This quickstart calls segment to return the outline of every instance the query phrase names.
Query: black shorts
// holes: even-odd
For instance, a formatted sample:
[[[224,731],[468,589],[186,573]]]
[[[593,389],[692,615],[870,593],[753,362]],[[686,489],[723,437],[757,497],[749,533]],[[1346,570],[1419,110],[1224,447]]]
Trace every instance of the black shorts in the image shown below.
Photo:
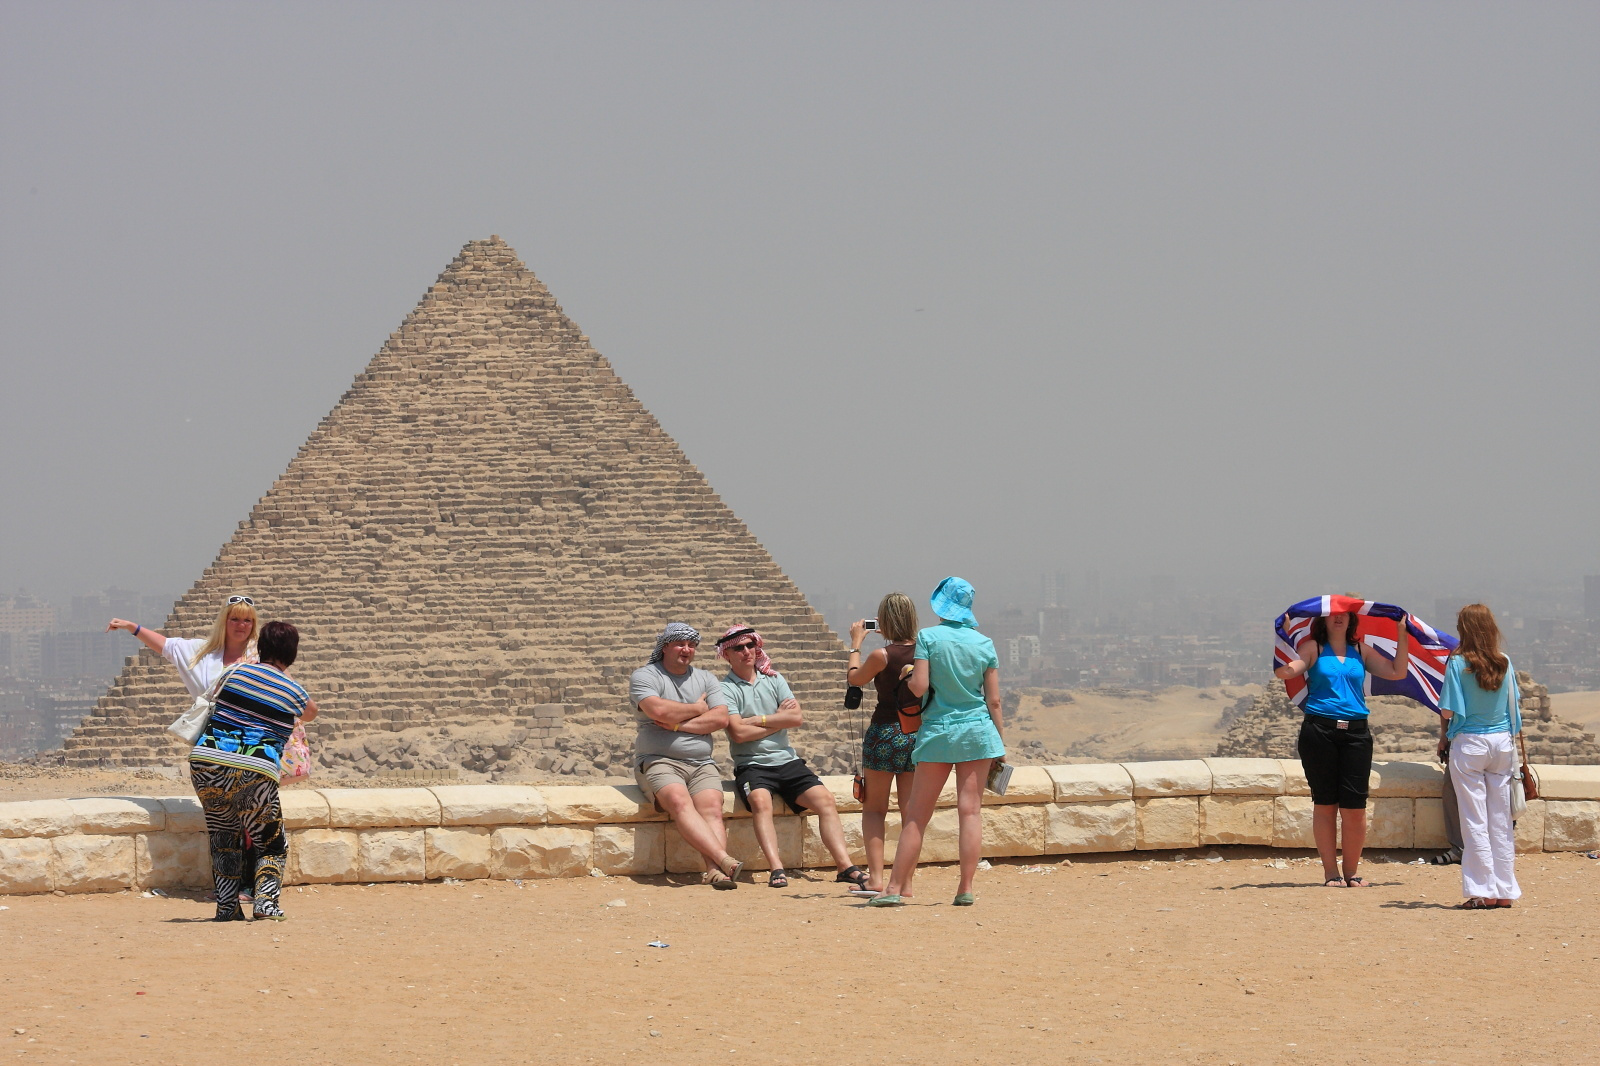
[[[765,789],[781,797],[794,813],[801,813],[805,808],[797,799],[811,788],[822,784],[820,778],[808,767],[803,759],[797,758],[780,766],[751,765],[735,770],[735,792],[746,809],[750,811],[749,794],[752,789]]]
[[[1346,809],[1363,809],[1367,806],[1369,779],[1373,757],[1373,739],[1366,719],[1337,720],[1318,715],[1306,714],[1298,737],[1298,752],[1316,806],[1336,805]]]

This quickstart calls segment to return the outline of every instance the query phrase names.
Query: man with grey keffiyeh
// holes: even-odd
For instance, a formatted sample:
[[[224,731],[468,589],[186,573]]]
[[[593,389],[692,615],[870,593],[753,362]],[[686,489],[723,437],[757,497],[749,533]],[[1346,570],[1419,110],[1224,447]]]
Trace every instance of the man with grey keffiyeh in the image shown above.
[[[712,736],[728,724],[727,704],[721,685],[710,672],[692,667],[700,639],[699,633],[686,623],[669,623],[657,638],[648,664],[631,674],[629,699],[641,714],[635,744],[635,779],[646,796],[675,822],[683,839],[702,854],[707,864],[707,879],[717,889],[735,889],[742,864],[727,853],[721,774],[712,758]]]

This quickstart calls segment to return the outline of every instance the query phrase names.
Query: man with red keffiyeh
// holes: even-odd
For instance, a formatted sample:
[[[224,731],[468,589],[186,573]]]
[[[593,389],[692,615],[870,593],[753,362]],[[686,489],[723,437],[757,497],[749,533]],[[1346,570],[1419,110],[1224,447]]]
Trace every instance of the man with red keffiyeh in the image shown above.
[[[784,678],[776,671],[766,653],[762,636],[752,627],[736,623],[717,641],[718,655],[729,662],[730,670],[721,683],[728,706],[727,730],[735,766],[735,790],[742,804],[751,812],[756,839],[770,867],[769,886],[786,887],[789,881],[779,853],[774,816],[774,795],[780,796],[796,814],[808,811],[817,815],[819,835],[837,864],[837,880],[862,889],[868,876],[862,867],[852,864],[845,844],[842,826],[832,794],[788,742],[787,730],[804,724],[801,709]]]

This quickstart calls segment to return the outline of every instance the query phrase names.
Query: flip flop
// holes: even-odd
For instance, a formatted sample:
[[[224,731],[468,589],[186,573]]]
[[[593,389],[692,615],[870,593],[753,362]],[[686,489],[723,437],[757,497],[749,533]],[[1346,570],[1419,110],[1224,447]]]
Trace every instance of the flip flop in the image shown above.
[[[785,870],[778,868],[772,870],[769,874],[768,886],[774,888],[783,888],[788,887],[789,881]]]
[[[953,906],[973,906],[975,903],[975,897],[973,893],[967,892],[958,894],[954,897]]]
[[[880,891],[859,887],[849,889],[848,894],[852,896],[871,899],[883,894]]]
[[[904,906],[905,902],[902,896],[898,895],[885,894],[878,895],[867,901],[867,906],[882,907],[895,907]]]
[[[1473,897],[1458,905],[1456,909],[1471,910],[1496,909],[1498,905],[1494,902],[1485,898]]]
[[[1357,888],[1374,887],[1362,877],[1358,875],[1345,878],[1346,886],[1353,888]]]
[[[1348,887],[1344,878],[1340,877],[1328,878],[1324,883],[1322,887],[1336,887],[1343,888]]]

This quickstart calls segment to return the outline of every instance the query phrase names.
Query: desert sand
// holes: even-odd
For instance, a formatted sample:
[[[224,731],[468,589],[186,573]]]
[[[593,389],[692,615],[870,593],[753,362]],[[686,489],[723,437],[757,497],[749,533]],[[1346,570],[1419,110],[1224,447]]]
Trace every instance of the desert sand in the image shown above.
[[[1159,759],[1211,757],[1226,731],[1221,724],[1221,715],[1240,698],[1258,695],[1261,687],[1252,685],[1213,690],[1171,685],[1153,694],[1135,690],[1086,689],[1071,692],[1072,702],[1045,706],[1038,694],[1023,694],[1016,714],[1017,738],[1042,740],[1047,747],[1085,761],[1133,761]]]
[[[0,904],[0,1054],[15,1062],[149,1064],[281,1061],[300,1063],[812,1063],[859,1062],[1278,1063],[1580,1062],[1593,1060],[1600,985],[1600,936],[1593,927],[1600,863],[1572,854],[1522,856],[1518,865],[1526,896],[1516,909],[1481,913],[1449,909],[1460,897],[1459,869],[1371,862],[1371,890],[1322,889],[1313,859],[1238,847],[1219,861],[1172,862],[1172,852],[1035,864],[1012,859],[979,876],[977,907],[952,909],[953,868],[932,866],[919,875],[916,905],[897,910],[867,909],[818,873],[777,891],[753,882],[720,894],[682,877],[303,888],[286,892],[287,923],[210,924],[204,900],[137,895],[7,897]]]
[[[1587,732],[1600,733],[1600,691],[1578,691],[1576,692],[1554,693],[1550,695],[1552,709],[1555,715],[1579,726]]]

